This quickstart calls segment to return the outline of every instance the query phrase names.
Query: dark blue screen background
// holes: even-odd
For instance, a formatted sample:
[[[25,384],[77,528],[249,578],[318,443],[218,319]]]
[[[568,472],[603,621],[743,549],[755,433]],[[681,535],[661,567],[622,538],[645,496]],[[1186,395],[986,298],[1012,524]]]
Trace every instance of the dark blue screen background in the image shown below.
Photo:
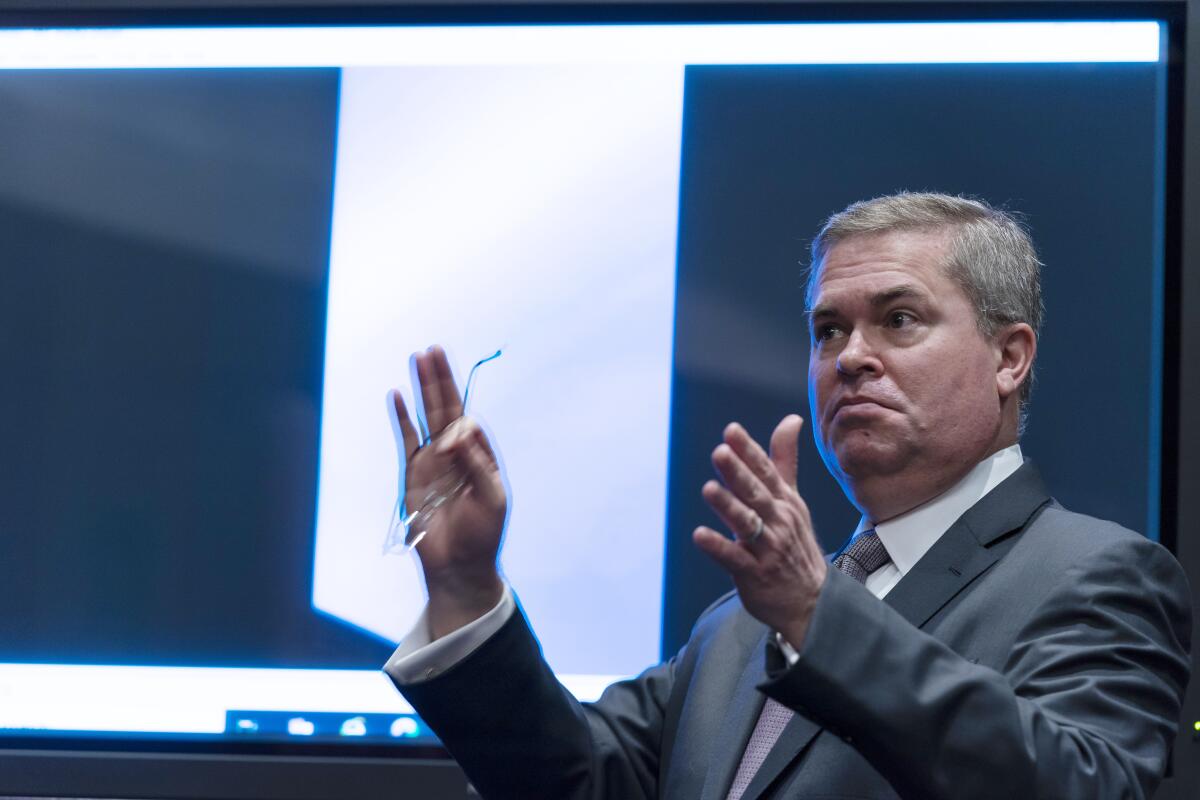
[[[0,661],[377,668],[391,651],[387,644],[314,613],[310,601],[322,353],[338,102],[336,69],[0,73]],[[1156,534],[1161,247],[1162,74],[1159,64],[774,67],[692,67],[686,70],[663,647],[670,654],[683,642],[696,615],[730,584],[689,542],[695,524],[713,521],[698,492],[711,473],[709,454],[726,422],[738,418],[763,441],[784,413],[806,413],[807,348],[802,286],[808,244],[823,218],[854,200],[902,189],[971,193],[1027,214],[1044,261],[1047,314],[1025,453],[1038,461],[1054,493],[1066,506]],[[857,520],[805,437],[800,478],[826,548],[837,547]]]
[[[675,359],[663,654],[682,646],[695,615],[731,584],[689,541],[696,523],[715,519],[699,497],[699,487],[712,473],[709,455],[727,421],[739,419],[764,443],[778,420],[791,411],[808,418],[806,387],[808,348],[802,289],[809,243],[824,219],[854,201],[904,189],[970,194],[1026,214],[1042,259],[1046,313],[1024,454],[1037,462],[1056,498],[1066,506],[1157,536],[1158,392],[1162,221],[1163,73],[1158,64],[689,67],[685,92]],[[822,545],[835,549],[852,532],[858,517],[827,473],[808,434],[801,444],[800,489],[812,507]]]

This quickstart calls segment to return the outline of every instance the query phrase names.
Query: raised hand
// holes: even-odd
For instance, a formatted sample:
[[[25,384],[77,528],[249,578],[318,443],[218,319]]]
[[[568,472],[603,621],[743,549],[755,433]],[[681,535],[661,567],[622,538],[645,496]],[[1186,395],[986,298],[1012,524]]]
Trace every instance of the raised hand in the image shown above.
[[[415,546],[423,568],[429,599],[428,615],[433,638],[438,638],[485,614],[499,601],[504,589],[496,566],[507,510],[507,496],[496,458],[484,432],[474,420],[463,416],[463,404],[444,351],[436,346],[413,356],[428,438],[421,437],[398,391],[392,393],[399,447],[405,467],[405,506],[416,514],[424,535]]]
[[[772,435],[769,455],[738,423],[732,423],[724,430],[724,441],[713,450],[712,461],[722,481],[709,480],[702,488],[702,496],[734,534],[733,540],[704,525],[694,529],[693,542],[731,574],[747,612],[778,632],[797,649],[801,646],[828,568],[815,538],[809,510],[796,489],[797,440],[804,420],[794,414],[782,419]]]

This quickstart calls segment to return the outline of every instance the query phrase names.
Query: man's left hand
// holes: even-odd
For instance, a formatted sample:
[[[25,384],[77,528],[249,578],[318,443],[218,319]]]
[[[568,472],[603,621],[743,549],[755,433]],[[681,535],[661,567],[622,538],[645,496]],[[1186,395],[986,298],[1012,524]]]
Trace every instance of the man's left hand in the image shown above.
[[[814,534],[809,509],[796,489],[798,440],[803,421],[798,415],[788,415],[778,424],[771,438],[769,455],[738,423],[732,423],[724,430],[724,441],[713,450],[712,460],[721,481],[711,480],[702,487],[702,496],[734,535],[733,540],[708,527],[699,526],[693,533],[694,543],[731,574],[745,608],[753,616],[782,635],[796,650],[802,646],[828,567]]]

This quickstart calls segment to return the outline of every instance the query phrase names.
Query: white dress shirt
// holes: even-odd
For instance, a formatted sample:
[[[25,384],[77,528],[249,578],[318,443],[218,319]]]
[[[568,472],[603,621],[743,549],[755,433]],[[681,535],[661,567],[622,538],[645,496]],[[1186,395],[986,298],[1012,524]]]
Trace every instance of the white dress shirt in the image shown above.
[[[960,516],[1020,467],[1023,461],[1019,445],[1012,445],[984,459],[956,484],[938,497],[895,518],[876,524],[863,516],[855,532],[854,537],[874,528],[891,560],[867,576],[865,586],[876,596],[882,598],[894,587]],[[435,641],[431,640],[426,610],[383,668],[397,682],[410,683],[432,678],[462,660],[498,631],[516,610],[516,603],[507,584],[502,598],[494,608],[482,617]],[[787,642],[778,640],[789,663],[794,663],[798,656]]]
[[[866,577],[865,586],[878,597],[884,597],[953,524],[964,513],[1021,466],[1023,459],[1019,445],[1014,445],[997,452],[982,461],[950,489],[932,500],[890,520],[873,525],[865,516],[860,522],[855,536],[873,527],[892,561]]]

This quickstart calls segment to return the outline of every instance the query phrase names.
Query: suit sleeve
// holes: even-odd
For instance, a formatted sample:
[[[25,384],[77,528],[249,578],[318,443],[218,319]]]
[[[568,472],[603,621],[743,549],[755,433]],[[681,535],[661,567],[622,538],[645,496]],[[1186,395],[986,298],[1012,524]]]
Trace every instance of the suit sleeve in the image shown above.
[[[798,661],[761,687],[766,693],[810,717],[857,748],[904,798],[1147,798],[1153,794],[1173,740],[1190,667],[1190,594],[1181,568],[1164,549],[1143,541],[1110,546],[1068,571],[1019,634],[1002,672],[974,664],[913,625],[850,578],[831,570]]]
[[[523,614],[517,611],[498,632],[466,658],[433,679],[414,683],[396,683],[398,688],[441,739],[483,797],[489,800],[599,800],[604,797],[638,800],[656,797],[663,722],[675,672],[675,660],[652,668],[636,678],[611,685],[596,704],[581,705],[554,677]]]

